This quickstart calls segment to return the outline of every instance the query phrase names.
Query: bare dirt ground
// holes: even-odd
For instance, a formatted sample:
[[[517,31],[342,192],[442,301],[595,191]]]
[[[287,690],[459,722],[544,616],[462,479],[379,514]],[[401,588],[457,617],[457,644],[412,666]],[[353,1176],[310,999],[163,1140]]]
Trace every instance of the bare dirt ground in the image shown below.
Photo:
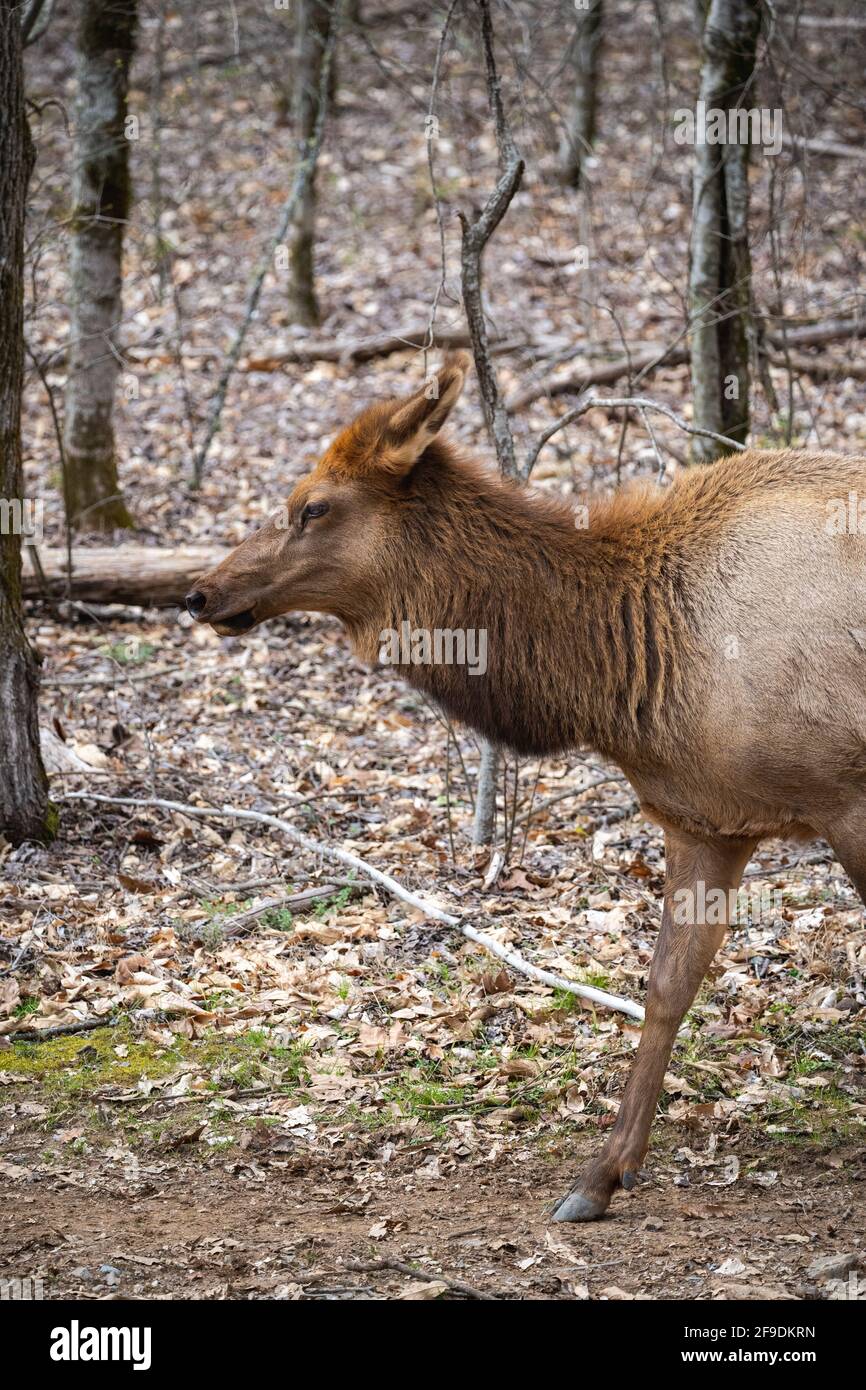
[[[37,1173],[27,1182],[0,1181],[5,1211],[15,1213],[0,1237],[0,1268],[42,1278],[48,1298],[309,1299],[467,1297],[454,1283],[505,1299],[820,1299],[830,1296],[837,1280],[866,1256],[863,1189],[866,1167],[861,1149],[785,1157],[771,1191],[749,1182],[722,1189],[700,1173],[683,1187],[683,1163],[655,1157],[638,1192],[618,1197],[608,1218],[588,1226],[549,1225],[544,1208],[561,1193],[565,1160],[505,1147],[481,1162],[430,1168],[436,1145],[419,1154],[398,1140],[386,1163],[381,1162],[382,1144],[348,1140],[327,1156],[283,1153],[265,1128],[233,1162],[144,1161],[136,1171],[124,1171],[116,1158]],[[375,1267],[390,1260],[409,1266],[405,1271]],[[826,1272],[816,1272],[816,1263],[835,1255]]]

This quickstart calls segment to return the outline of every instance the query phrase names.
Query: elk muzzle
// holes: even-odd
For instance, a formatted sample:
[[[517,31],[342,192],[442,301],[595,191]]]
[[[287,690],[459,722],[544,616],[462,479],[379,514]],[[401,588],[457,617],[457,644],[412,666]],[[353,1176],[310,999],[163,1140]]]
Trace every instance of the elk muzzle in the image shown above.
[[[208,623],[221,635],[237,635],[249,631],[256,623],[254,607],[248,607],[239,611],[224,612],[226,605],[220,602],[218,594],[212,599],[199,588],[195,588],[185,597],[185,605],[189,614],[195,621]]]

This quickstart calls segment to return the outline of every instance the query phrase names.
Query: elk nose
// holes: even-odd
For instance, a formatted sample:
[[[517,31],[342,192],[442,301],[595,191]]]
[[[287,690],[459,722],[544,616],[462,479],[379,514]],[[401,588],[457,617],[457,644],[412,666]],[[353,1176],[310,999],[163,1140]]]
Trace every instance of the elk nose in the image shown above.
[[[193,618],[197,618],[203,611],[207,602],[206,596],[200,591],[195,590],[186,595],[185,601],[186,607],[188,612]]]

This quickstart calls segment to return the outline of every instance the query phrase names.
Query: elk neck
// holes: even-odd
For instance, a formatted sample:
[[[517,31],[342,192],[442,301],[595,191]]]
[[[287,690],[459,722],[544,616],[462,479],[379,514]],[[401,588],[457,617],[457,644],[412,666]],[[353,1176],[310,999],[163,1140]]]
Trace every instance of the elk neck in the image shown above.
[[[463,664],[432,660],[397,665],[401,675],[434,699],[449,716],[520,754],[542,756],[585,745],[631,766],[648,765],[670,754],[673,727],[685,702],[684,679],[694,635],[684,556],[665,526],[660,494],[642,492],[594,502],[584,511],[507,482],[437,443],[421,458],[395,508],[378,584],[362,621],[346,622],[357,651],[366,660],[379,661],[383,634],[405,631],[475,633],[475,651],[486,641],[486,669],[482,675]]]

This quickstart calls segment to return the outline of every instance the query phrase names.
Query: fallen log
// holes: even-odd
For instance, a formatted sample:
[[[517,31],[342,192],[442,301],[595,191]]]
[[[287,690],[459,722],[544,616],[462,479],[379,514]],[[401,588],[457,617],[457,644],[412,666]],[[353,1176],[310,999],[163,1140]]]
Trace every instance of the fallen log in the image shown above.
[[[783,136],[783,143],[790,148],[821,157],[852,159],[862,162],[866,162],[866,151],[862,147],[825,139],[796,136]]]
[[[343,341],[336,339],[309,338],[288,349],[275,353],[246,358],[242,366],[243,371],[273,371],[290,364],[308,364],[320,361],[359,363],[413,349],[419,350],[426,346],[436,349],[466,348],[471,343],[466,328],[435,328],[430,342],[429,322],[408,327],[400,333],[384,333],[355,340]],[[500,353],[514,350],[530,345],[524,338],[502,338],[491,342],[491,350]]]
[[[220,563],[229,553],[229,549],[213,546],[191,546],[171,549],[134,545],[121,545],[114,547],[75,548],[72,553],[71,597],[91,602],[156,607],[181,603],[198,575]],[[28,599],[43,596],[61,598],[67,595],[66,550],[36,547],[44,578],[44,586],[32,553],[34,546],[24,545],[23,592]]]
[[[788,347],[797,348],[826,345],[836,341],[866,337],[866,314],[850,318],[830,320],[813,324],[789,327],[783,332],[776,328],[771,328],[766,335],[772,346],[782,349],[787,342]]]
[[[839,359],[816,355],[812,356],[793,352],[786,357],[774,352],[769,359],[772,365],[783,369],[789,366],[795,374],[810,376],[813,381],[827,381],[846,377],[856,380],[866,380],[866,361],[861,360]]]
[[[689,359],[688,350],[682,343],[667,349],[661,346],[595,366],[576,370],[564,376],[534,382],[506,402],[510,411],[520,410],[542,398],[579,393],[596,385],[613,385],[624,377],[642,375],[655,368],[684,365]],[[787,327],[784,334],[776,327],[769,328],[766,334],[767,343],[776,350],[820,346],[849,339],[866,337],[866,315],[847,319],[831,320],[816,324]],[[802,372],[808,370],[805,364],[808,359],[802,358]]]
[[[655,366],[678,366],[688,362],[688,350],[683,346],[678,346],[667,351],[662,347],[653,348],[642,353],[635,353],[629,358],[622,357],[606,363],[576,371],[566,376],[535,382],[507,401],[507,407],[513,411],[521,410],[539,399],[580,392],[592,386],[614,384],[629,374],[645,373]]]

